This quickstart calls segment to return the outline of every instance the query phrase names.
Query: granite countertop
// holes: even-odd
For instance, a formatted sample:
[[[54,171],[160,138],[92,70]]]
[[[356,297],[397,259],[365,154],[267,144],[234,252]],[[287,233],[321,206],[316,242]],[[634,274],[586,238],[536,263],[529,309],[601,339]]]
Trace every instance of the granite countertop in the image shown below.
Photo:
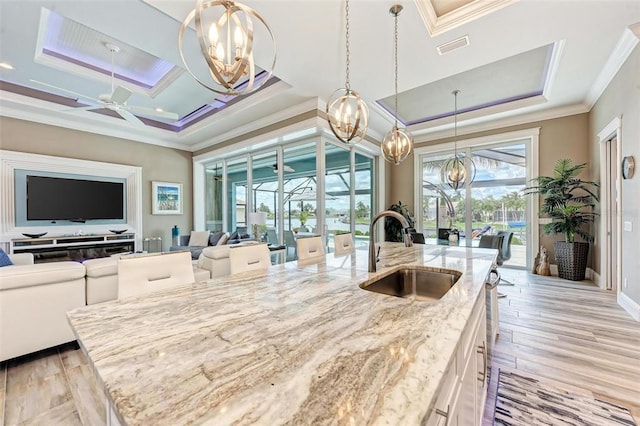
[[[417,424],[429,414],[438,386],[496,256],[496,250],[424,245],[407,248],[399,243],[383,243],[377,273],[367,273],[367,250],[356,250],[354,254],[341,257],[328,254],[324,263],[304,265],[292,262],[270,268],[267,273],[246,273],[177,288],[141,297],[92,305],[69,312],[69,321],[121,423],[130,425],[225,424]],[[457,284],[437,303],[418,302],[363,290],[358,285],[408,264],[464,272]]]

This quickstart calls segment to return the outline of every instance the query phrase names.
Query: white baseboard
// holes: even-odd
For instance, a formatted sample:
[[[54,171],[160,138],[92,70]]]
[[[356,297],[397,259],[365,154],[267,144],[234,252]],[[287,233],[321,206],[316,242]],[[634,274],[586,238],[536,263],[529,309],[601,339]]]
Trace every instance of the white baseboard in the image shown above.
[[[588,267],[586,270],[585,277],[587,280],[591,280],[592,281],[599,287],[603,289],[604,289],[604,283],[601,284],[600,275],[591,268]]]
[[[617,296],[617,300],[618,304],[630,314],[635,320],[640,322],[640,305],[634,301],[625,294],[621,292]]]

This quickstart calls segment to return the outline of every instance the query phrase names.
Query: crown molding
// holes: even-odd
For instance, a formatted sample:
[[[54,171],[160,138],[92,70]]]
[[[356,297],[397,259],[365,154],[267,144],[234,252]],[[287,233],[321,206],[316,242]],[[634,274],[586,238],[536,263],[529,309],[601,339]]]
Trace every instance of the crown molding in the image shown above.
[[[579,114],[586,113],[590,110],[586,105],[581,103],[572,105],[506,117],[494,119],[487,117],[480,118],[479,120],[470,120],[465,123],[458,121],[458,126],[457,131],[458,137],[469,134],[495,129],[503,128],[553,119]],[[415,143],[422,143],[447,138],[452,136],[452,125],[428,130],[434,130],[421,133],[415,138]]]
[[[309,111],[314,109],[318,109],[318,98],[310,98],[298,104],[279,111],[278,112],[235,128],[229,131],[191,145],[190,150],[195,152],[224,142],[241,136],[288,119]],[[219,115],[217,114],[217,119],[223,120],[226,116],[239,111],[229,108],[222,111]],[[206,127],[206,122],[201,125]]]
[[[177,135],[163,130],[150,127],[142,128],[129,123],[125,120],[86,111],[78,112],[63,111],[69,107],[32,98],[6,91],[0,91],[0,116],[3,116],[86,132],[140,142],[176,149],[185,150],[184,146],[177,139]]]
[[[640,40],[640,22],[626,28],[623,34],[611,53],[606,63],[597,77],[586,96],[584,102],[588,106],[589,110],[593,107],[604,91],[628,58]]]
[[[517,0],[473,1],[441,16],[438,16],[430,0],[415,0],[415,3],[429,34],[433,37],[439,35],[462,25],[480,18],[519,1]]]
[[[291,142],[301,138],[307,138],[319,135],[318,122],[318,117],[312,117],[307,119],[251,137],[239,142],[193,156],[194,163],[206,162],[214,159],[218,159],[246,152],[261,150],[285,142]]]

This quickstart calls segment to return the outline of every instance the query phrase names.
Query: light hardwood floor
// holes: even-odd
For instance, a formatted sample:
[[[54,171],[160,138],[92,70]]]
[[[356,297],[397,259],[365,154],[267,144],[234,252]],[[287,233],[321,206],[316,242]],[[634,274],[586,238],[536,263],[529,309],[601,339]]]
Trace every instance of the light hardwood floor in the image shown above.
[[[617,304],[615,295],[601,290],[589,282],[573,282],[552,277],[542,277],[523,271],[503,269],[502,275],[517,285],[513,286],[499,285],[498,290],[508,296],[499,300],[500,324],[500,335],[495,346],[491,363],[492,371],[484,417],[486,426],[492,424],[498,373],[499,368],[515,370],[550,379],[556,382],[579,388],[599,399],[606,400],[629,408],[636,421],[640,426],[640,323],[636,321]]]
[[[601,291],[592,285],[536,276],[525,272],[503,268],[502,275],[517,284],[513,287],[500,285],[499,290],[509,296],[500,300],[500,336],[493,352],[491,379],[485,412],[485,425],[491,425],[494,407],[498,372],[500,368],[514,369],[566,383],[592,393],[597,397],[629,407],[640,426],[640,325],[616,304],[614,295]],[[67,345],[0,364],[0,425],[86,425],[97,426],[105,424],[104,400],[85,358],[75,345]]]

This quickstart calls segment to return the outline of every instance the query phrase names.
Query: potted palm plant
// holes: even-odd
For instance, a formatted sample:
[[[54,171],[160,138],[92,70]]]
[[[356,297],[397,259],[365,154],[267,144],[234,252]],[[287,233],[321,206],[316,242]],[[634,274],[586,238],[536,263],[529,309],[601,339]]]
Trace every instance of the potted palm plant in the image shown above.
[[[385,236],[385,241],[398,242],[403,242],[403,228],[400,222],[394,218],[386,217],[384,222]],[[406,218],[410,227],[414,227],[413,217],[407,206],[400,201],[396,204],[392,204],[388,209],[400,213]]]
[[[552,223],[545,224],[544,229],[545,234],[563,234],[566,241],[555,241],[554,245],[559,277],[576,281],[584,279],[588,257],[589,243],[593,241],[593,237],[589,232],[588,225],[593,221],[596,214],[593,210],[598,199],[597,195],[594,190],[599,186],[596,182],[582,180],[577,177],[586,166],[586,163],[574,164],[570,159],[559,159],[555,165],[553,176],[540,176],[530,180],[536,184],[525,188],[525,194],[530,195],[535,194],[543,196],[541,213],[552,219]],[[576,237],[580,237],[583,241],[576,241]]]

